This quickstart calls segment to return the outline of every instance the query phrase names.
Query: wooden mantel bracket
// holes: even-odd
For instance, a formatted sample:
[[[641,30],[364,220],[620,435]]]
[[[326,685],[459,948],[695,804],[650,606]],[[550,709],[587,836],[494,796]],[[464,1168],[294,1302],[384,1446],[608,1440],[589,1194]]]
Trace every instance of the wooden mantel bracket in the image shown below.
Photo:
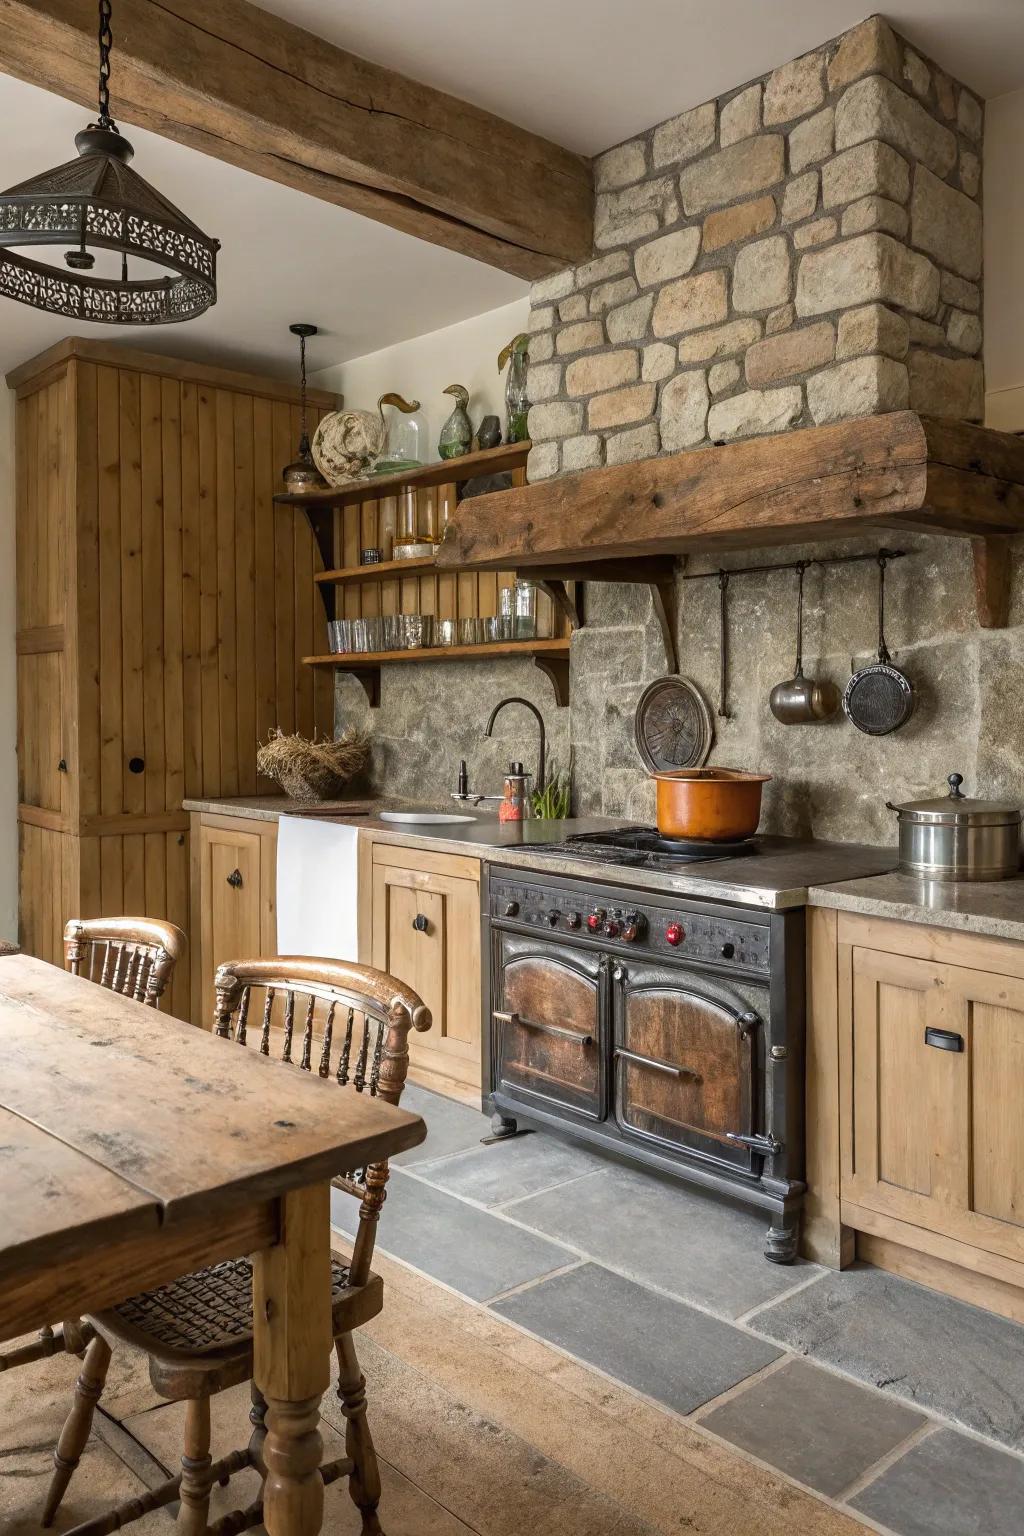
[[[1009,619],[1012,569],[1010,542],[1012,536],[1003,534],[977,537],[972,540],[977,618],[981,628],[1006,628]]]
[[[677,649],[672,621],[675,610],[675,579],[676,561],[673,556],[588,561],[574,560],[569,567],[561,570],[529,569],[527,573],[558,602],[557,589],[565,590],[565,581],[642,584],[650,587],[654,612],[659,624],[664,644],[668,671],[674,673],[679,671]],[[575,629],[580,622],[577,598],[569,611],[570,622]]]
[[[570,665],[568,657],[558,657],[535,655],[533,659],[534,665],[551,680],[557,706],[564,707],[570,703]]]

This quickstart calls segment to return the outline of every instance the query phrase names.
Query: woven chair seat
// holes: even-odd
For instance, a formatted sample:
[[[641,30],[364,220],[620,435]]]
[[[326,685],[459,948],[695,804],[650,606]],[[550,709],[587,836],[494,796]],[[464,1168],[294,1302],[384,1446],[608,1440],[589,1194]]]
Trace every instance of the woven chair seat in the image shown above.
[[[137,1295],[102,1314],[100,1323],[152,1352],[190,1356],[223,1355],[252,1345],[252,1265],[246,1258],[223,1261],[166,1285]],[[336,1308],[349,1292],[349,1266],[332,1256],[332,1307]]]

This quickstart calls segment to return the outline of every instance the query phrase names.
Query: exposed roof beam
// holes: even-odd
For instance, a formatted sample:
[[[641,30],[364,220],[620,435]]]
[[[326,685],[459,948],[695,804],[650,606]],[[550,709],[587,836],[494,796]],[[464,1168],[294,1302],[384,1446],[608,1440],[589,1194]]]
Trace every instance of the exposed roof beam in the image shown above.
[[[589,160],[456,98],[347,52],[243,0],[118,0],[114,13],[115,40],[111,92],[115,117],[408,233],[531,280],[591,255],[593,186]],[[97,8],[93,0],[0,0],[0,70],[89,107],[95,106]]]

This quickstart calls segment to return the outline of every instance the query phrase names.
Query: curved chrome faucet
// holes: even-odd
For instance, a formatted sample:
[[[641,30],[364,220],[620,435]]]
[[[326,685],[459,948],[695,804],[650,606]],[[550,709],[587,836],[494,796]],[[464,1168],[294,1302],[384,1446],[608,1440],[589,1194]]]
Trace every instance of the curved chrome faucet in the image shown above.
[[[500,701],[491,712],[484,733],[485,737],[491,737],[495,720],[502,709],[511,704],[519,704],[529,710],[534,716],[538,724],[539,732],[539,753],[538,768],[534,784],[535,790],[543,790],[545,781],[546,730],[542,714],[530,700],[520,696],[509,696]]]

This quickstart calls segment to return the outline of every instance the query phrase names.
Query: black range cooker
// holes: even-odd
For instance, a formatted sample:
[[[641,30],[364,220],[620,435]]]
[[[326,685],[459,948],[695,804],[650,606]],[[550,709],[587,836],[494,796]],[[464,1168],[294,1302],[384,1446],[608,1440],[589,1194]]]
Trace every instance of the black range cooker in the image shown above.
[[[485,1093],[498,1133],[511,1134],[520,1123],[549,1127],[765,1211],[770,1219],[764,1255],[779,1264],[795,1259],[804,1187],[804,913],[802,907],[780,911],[643,889],[642,885],[491,865],[485,883]],[[681,867],[709,851],[666,844],[649,828],[626,828],[571,839],[543,850],[635,870]],[[758,843],[716,851],[721,858],[758,857]]]

